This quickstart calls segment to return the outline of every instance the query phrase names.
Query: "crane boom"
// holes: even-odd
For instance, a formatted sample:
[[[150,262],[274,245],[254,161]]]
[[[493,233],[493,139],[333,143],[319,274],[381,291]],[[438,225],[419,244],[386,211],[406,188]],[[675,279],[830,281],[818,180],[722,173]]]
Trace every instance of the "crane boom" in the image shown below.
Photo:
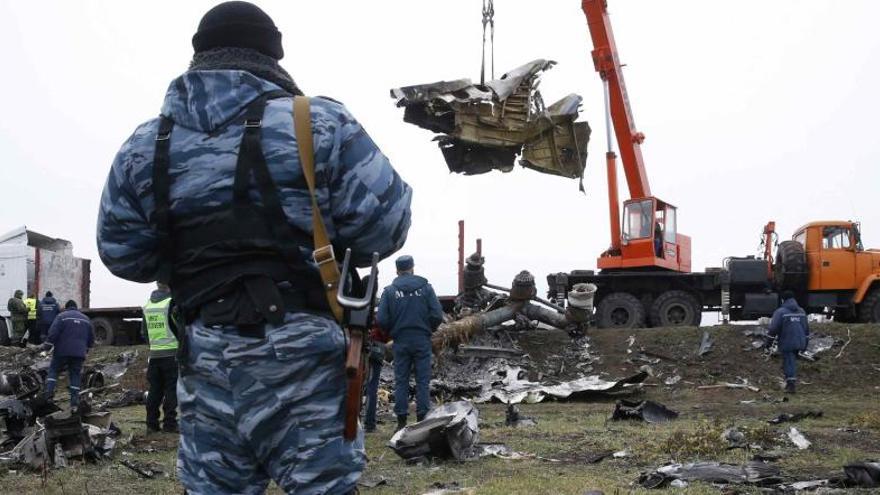
[[[607,10],[607,0],[582,0],[582,8],[588,20],[588,25],[594,48],[591,52],[595,68],[606,85],[609,98],[609,109],[631,198],[641,198],[651,196],[651,192],[640,147],[644,139],[644,135],[636,130],[614,38]]]
[[[608,149],[606,156],[611,243],[609,248],[600,255],[596,265],[603,271],[644,270],[669,270],[689,273],[691,261],[691,238],[678,232],[678,219],[676,207],[652,195],[640,147],[645,135],[636,130],[607,8],[607,0],[581,0],[593,45],[592,55],[593,63],[603,82],[605,93],[606,126],[608,130]],[[617,182],[617,154],[613,151],[611,133],[612,128],[616,139],[631,199],[623,202],[623,215],[621,219]]]

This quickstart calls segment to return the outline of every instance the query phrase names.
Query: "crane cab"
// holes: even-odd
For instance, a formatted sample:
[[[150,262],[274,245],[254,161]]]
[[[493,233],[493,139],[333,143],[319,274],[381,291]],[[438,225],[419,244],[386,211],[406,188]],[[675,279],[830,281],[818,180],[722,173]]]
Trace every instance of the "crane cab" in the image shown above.
[[[681,272],[691,272],[691,244],[690,237],[677,233],[677,208],[655,197],[646,197],[627,200],[623,204],[623,210],[619,250],[609,250],[602,254],[597,263],[598,268],[602,270],[627,269],[639,268],[669,270]]]

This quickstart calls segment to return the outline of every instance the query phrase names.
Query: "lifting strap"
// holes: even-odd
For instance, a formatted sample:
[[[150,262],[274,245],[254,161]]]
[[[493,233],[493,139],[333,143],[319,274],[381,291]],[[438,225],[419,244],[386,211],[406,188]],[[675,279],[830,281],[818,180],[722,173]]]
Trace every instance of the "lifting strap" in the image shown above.
[[[335,257],[333,247],[329,240],[317,200],[315,188],[315,174],[313,140],[309,98],[302,96],[294,96],[293,108],[295,135],[299,151],[299,157],[304,176],[308,186],[311,200],[313,223],[313,259],[318,266],[328,304],[337,322],[343,322],[344,312],[336,297],[340,276],[340,272]]]
[[[491,61],[491,78],[494,79],[494,9],[493,0],[483,0],[482,17],[482,26],[483,30],[482,43],[481,79],[481,85],[485,84],[485,62],[486,28],[488,23],[490,26],[490,39]]]

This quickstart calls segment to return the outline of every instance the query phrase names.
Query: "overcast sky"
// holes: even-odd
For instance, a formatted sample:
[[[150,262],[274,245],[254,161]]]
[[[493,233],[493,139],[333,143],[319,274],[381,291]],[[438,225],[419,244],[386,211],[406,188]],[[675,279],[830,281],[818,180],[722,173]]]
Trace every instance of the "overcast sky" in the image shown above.
[[[647,137],[642,150],[654,195],[679,207],[679,232],[692,236],[694,270],[719,265],[725,256],[756,254],[762,225],[775,218],[781,237],[789,237],[800,224],[819,219],[860,219],[866,245],[880,248],[880,150],[876,144],[880,109],[880,38],[877,34],[880,4],[877,0],[774,0],[704,1],[608,0],[637,126]],[[413,225],[403,252],[414,255],[418,272],[428,277],[441,295],[456,292],[457,220],[466,219],[469,252],[477,236],[482,237],[489,281],[506,285],[520,269],[529,269],[541,283],[550,272],[595,268],[595,258],[609,243],[604,157],[605,146],[601,83],[590,61],[591,45],[579,0],[496,1],[496,73],[501,73],[538,57],[556,60],[559,64],[545,75],[540,89],[549,103],[573,91],[584,96],[582,115],[593,127],[583,195],[574,181],[522,169],[473,177],[450,175],[430,132],[402,122],[402,112],[387,95],[390,87],[480,76],[480,0],[388,1],[259,1],[282,31],[286,56],[281,62],[307,94],[331,96],[347,105],[414,190]],[[184,71],[192,55],[191,38],[202,14],[217,1],[96,2],[0,0],[0,46],[4,67],[0,85],[3,113],[0,124],[0,232],[22,224],[41,233],[72,240],[76,255],[92,259],[92,306],[141,304],[150,288],[114,278],[98,260],[94,238],[98,200],[115,153],[137,124],[157,115],[169,81]],[[393,265],[382,264],[382,284],[390,282]]]

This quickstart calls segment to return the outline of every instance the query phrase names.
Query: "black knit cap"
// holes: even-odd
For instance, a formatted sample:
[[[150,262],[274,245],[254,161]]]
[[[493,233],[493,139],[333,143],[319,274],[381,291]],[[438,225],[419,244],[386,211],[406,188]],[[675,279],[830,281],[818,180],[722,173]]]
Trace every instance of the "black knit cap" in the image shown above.
[[[234,47],[254,49],[277,60],[282,59],[284,54],[281,42],[281,34],[270,17],[257,6],[245,1],[229,1],[220,4],[211,9],[201,18],[196,34],[192,37],[192,42],[195,53],[221,47]]]

